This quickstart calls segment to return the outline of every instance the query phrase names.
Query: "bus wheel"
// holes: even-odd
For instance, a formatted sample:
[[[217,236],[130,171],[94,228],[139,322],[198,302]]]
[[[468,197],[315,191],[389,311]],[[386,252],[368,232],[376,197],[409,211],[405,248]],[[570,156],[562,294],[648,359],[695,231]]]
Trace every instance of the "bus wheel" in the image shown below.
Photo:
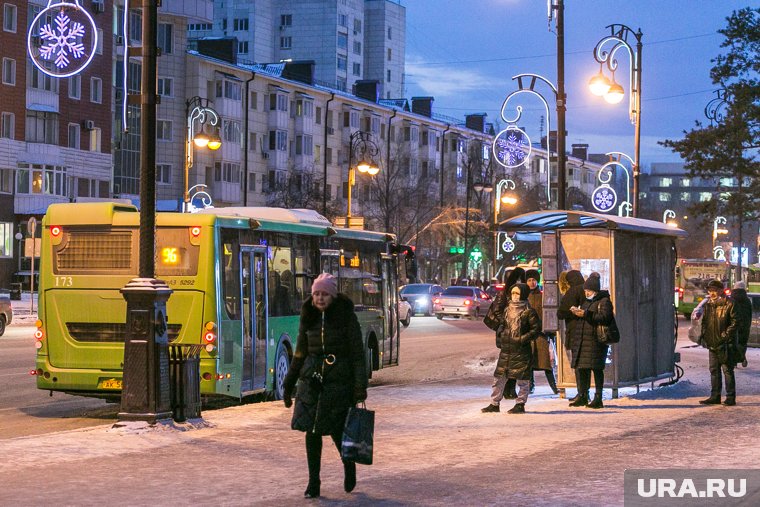
[[[6,325],[5,322],[5,316],[0,315],[0,335],[1,337],[4,333]]]
[[[373,350],[371,347],[367,347],[366,352],[366,357],[367,379],[371,379],[373,375]]]
[[[280,400],[284,398],[284,380],[289,368],[290,360],[287,349],[284,345],[280,344],[276,356],[275,364],[274,395],[275,399]]]

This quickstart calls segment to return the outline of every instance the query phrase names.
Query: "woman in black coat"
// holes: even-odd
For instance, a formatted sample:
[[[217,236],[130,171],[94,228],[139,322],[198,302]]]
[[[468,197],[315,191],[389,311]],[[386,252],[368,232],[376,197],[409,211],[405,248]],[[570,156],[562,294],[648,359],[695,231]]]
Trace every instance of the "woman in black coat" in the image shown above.
[[[596,329],[598,325],[611,326],[613,319],[613,308],[608,291],[600,289],[600,277],[598,273],[592,273],[584,284],[585,299],[580,307],[576,306],[571,309],[572,313],[579,319],[574,326],[572,341],[572,361],[571,365],[578,373],[579,398],[570,406],[585,406],[596,409],[603,408],[602,395],[604,380],[604,371],[608,350],[608,345],[599,341],[597,336]],[[594,375],[595,393],[594,400],[589,403],[588,394],[592,370]]]
[[[516,379],[519,390],[516,404],[508,413],[524,413],[530,388],[529,383],[532,372],[532,351],[531,342],[536,339],[540,331],[540,320],[537,313],[528,303],[529,287],[523,283],[519,283],[512,286],[509,292],[510,300],[502,311],[489,312],[484,322],[488,327],[496,331],[496,345],[501,350],[494,373],[494,379],[492,387],[491,402],[482,412],[500,412],[500,402],[504,395],[504,387],[508,379]]]
[[[284,402],[286,407],[291,407],[294,387],[296,391],[296,401],[291,426],[293,430],[305,431],[309,481],[304,496],[310,498],[320,497],[320,477],[322,442],[322,435],[330,435],[340,453],[344,423],[349,407],[366,399],[367,379],[361,331],[352,301],[344,295],[337,292],[337,281],[331,274],[323,273],[313,283],[311,297],[306,300],[302,307],[296,349],[284,382]],[[356,467],[354,462],[343,461],[345,475],[344,488],[346,492],[352,491],[356,483]]]
[[[574,315],[570,309],[574,306],[580,306],[583,302],[585,298],[583,286],[585,281],[582,274],[577,270],[572,270],[568,271],[563,271],[560,275],[558,283],[559,290],[562,295],[557,312],[558,319],[564,320],[565,324],[565,329],[563,345],[566,350],[572,350],[573,346],[572,339],[576,324],[580,319]],[[575,403],[580,396],[579,372],[576,369],[575,373],[577,392],[576,396],[569,400],[570,404]]]

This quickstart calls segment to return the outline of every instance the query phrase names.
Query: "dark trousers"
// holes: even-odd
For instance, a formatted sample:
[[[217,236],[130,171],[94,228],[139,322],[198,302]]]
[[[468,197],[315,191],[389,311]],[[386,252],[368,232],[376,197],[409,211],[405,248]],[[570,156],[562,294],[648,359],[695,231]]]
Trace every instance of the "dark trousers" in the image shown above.
[[[320,482],[321,461],[322,447],[322,435],[306,432],[305,435],[307,460],[309,473],[309,482],[312,484]],[[336,434],[330,435],[339,453],[341,452],[342,440],[342,431]],[[354,463],[343,461],[344,467],[352,465]]]
[[[735,383],[734,366],[730,364],[725,364],[721,363],[718,354],[710,350],[709,353],[709,369],[711,377],[711,397],[720,397],[722,390],[722,383],[721,370],[725,378],[726,394],[727,398],[735,398],[736,394]]]
[[[595,393],[598,397],[602,395],[604,382],[604,368],[599,369],[579,368],[576,371],[578,392],[583,395],[587,395],[590,388],[591,376],[593,371],[595,386]]]

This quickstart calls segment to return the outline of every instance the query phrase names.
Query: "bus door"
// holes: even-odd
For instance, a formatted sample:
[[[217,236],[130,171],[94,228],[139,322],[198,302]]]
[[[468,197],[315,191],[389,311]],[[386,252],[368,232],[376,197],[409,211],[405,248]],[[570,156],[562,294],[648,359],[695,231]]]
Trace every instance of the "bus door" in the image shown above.
[[[381,253],[382,267],[382,276],[383,282],[382,286],[384,317],[384,335],[386,338],[383,343],[382,365],[398,364],[398,359],[400,339],[400,328],[398,310],[398,296],[396,260],[392,254]]]
[[[243,348],[241,388],[242,393],[263,389],[266,385],[266,379],[268,320],[267,250],[265,246],[247,246],[241,245],[241,285],[243,293]]]
[[[320,249],[320,262],[321,272],[333,274],[336,278],[339,277],[340,269],[340,259],[341,251],[333,249],[324,249]]]

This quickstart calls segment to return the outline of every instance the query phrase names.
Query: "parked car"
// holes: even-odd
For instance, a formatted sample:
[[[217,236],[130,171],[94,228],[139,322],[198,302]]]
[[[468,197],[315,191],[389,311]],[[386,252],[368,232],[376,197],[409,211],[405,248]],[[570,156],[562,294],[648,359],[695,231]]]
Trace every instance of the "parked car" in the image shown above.
[[[415,283],[406,285],[400,289],[400,293],[401,299],[409,302],[412,307],[413,314],[422,313],[427,316],[433,315],[433,306],[432,299],[441,294],[444,290],[442,286],[436,284],[422,283]]]
[[[399,299],[398,304],[398,315],[399,321],[404,327],[408,327],[410,325],[412,313],[412,308],[408,301],[406,301]]]
[[[495,299],[498,293],[504,290],[504,284],[502,283],[496,283],[488,286],[485,290],[485,292],[493,299],[491,300]]]
[[[476,318],[483,316],[487,313],[493,300],[488,294],[479,288],[466,286],[451,286],[443,291],[440,295],[433,300],[434,311],[437,318],[441,319],[445,316],[450,316]]]
[[[12,320],[12,309],[10,299],[10,295],[7,293],[0,293],[0,335],[1,337],[4,333],[6,325],[10,324]]]

